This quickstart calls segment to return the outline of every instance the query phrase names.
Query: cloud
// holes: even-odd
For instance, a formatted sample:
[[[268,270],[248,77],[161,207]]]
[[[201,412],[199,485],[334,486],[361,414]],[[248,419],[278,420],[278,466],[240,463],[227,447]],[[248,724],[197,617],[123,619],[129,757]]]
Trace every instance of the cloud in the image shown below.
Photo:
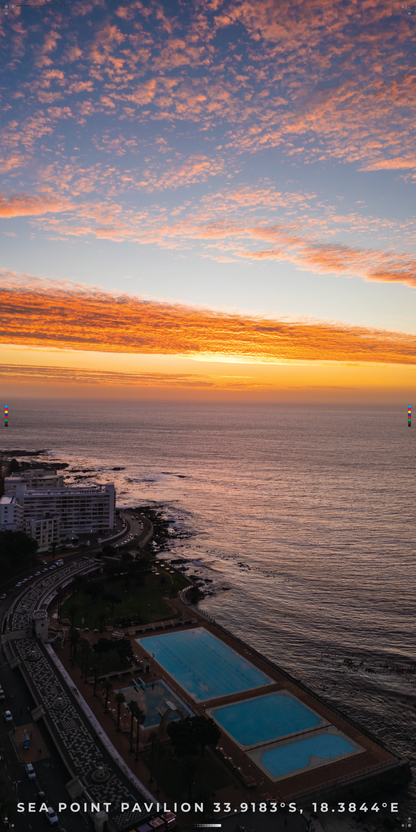
[[[273,0],[231,0],[227,2],[183,3],[171,11],[168,4],[135,2],[109,9],[103,0],[72,6],[70,24],[63,19],[55,30],[50,18],[33,33],[23,22],[13,22],[13,38],[5,47],[22,51],[25,63],[18,90],[24,89],[28,109],[38,96],[45,105],[65,96],[76,96],[68,110],[58,107],[55,116],[79,119],[78,107],[84,108],[83,119],[99,112],[148,124],[182,122],[186,129],[192,121],[194,136],[212,128],[221,133],[221,143],[230,157],[277,147],[295,163],[331,159],[360,164],[362,171],[415,167],[416,161],[410,149],[415,143],[415,84],[412,27],[390,0],[361,4],[322,0],[297,0],[278,4]],[[89,107],[81,98],[86,89],[90,95]],[[137,138],[135,124],[126,140]],[[21,135],[24,127],[16,110]]]
[[[40,195],[32,196],[23,193],[19,194],[15,194],[7,198],[2,194],[0,194],[0,217],[7,218],[30,215],[41,215],[50,212],[56,213],[62,211],[66,211],[73,207],[68,201],[52,197]]]
[[[67,385],[81,384],[88,385],[125,385],[137,388],[162,388],[234,390],[265,390],[275,387],[274,381],[263,379],[258,381],[250,376],[245,376],[195,372],[191,373],[145,372],[129,373],[121,371],[111,371],[93,370],[86,368],[59,367],[40,365],[30,365],[2,364],[0,368],[0,378],[4,383],[10,380],[14,384],[21,382],[51,383]]]
[[[128,294],[112,294],[96,288],[86,288],[66,281],[61,283],[3,271],[1,277],[0,301],[2,309],[0,339],[4,343],[107,352],[195,356],[234,357],[240,360],[271,362],[286,360],[355,362],[416,365],[416,337],[402,333],[314,321],[296,323],[195,308],[178,304],[160,303]]]

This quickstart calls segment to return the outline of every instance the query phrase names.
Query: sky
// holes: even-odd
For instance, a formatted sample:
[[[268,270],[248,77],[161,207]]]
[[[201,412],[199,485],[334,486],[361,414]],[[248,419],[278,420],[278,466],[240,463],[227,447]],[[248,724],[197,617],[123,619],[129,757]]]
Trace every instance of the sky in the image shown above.
[[[390,0],[188,0],[120,4],[103,0],[77,0],[68,3],[8,4],[0,8],[1,65],[0,98],[0,297],[1,383],[4,395],[156,397],[259,400],[411,402],[416,380],[416,127],[416,7]]]

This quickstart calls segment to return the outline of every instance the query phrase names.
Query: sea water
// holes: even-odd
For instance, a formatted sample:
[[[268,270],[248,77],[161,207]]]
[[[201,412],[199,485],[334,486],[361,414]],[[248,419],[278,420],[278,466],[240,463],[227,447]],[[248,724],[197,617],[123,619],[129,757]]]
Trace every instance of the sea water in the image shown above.
[[[172,539],[170,558],[185,557],[189,573],[200,577],[208,593],[200,605],[201,609],[327,699],[416,766],[413,738],[416,734],[416,684],[414,643],[416,602],[415,430],[407,427],[406,402],[403,407],[289,406],[266,404],[232,404],[26,400],[10,400],[9,426],[0,443],[3,448],[47,449],[46,459],[70,462],[70,468],[81,469],[67,475],[67,483],[115,482],[118,505],[160,504],[180,538]],[[416,818],[416,791],[414,780],[406,789],[394,793],[404,811]]]

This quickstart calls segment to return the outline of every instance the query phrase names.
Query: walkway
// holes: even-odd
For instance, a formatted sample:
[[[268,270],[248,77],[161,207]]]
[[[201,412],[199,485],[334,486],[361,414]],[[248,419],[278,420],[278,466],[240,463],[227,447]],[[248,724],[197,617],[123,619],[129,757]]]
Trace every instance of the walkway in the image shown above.
[[[119,830],[125,829],[149,814],[147,811],[120,813],[120,802],[124,801],[132,806],[137,802],[144,810],[144,801],[150,802],[151,795],[138,781],[135,788],[107,751],[96,730],[90,723],[81,708],[76,689],[70,690],[42,643],[33,637],[14,640],[10,644],[11,649],[20,661],[20,670],[36,702],[42,705],[45,721],[70,773],[79,777],[81,782],[94,802],[112,802],[109,814],[114,827]],[[84,562],[81,567],[78,562],[46,574],[44,579],[30,587],[18,600],[10,620],[10,630],[23,630],[30,627],[33,611],[39,608],[45,598],[49,597],[54,588],[61,584],[75,573],[84,571],[95,562]],[[92,774],[103,764],[109,776],[102,784],[93,782]]]

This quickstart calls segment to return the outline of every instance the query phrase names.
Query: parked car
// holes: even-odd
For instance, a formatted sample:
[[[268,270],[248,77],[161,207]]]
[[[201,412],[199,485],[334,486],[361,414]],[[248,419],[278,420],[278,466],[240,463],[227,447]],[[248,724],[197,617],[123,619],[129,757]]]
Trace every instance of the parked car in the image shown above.
[[[6,722],[11,722],[13,721],[13,717],[11,712],[9,711],[11,710],[6,710],[4,714],[4,719],[5,717]]]
[[[37,576],[38,576],[42,573],[39,571],[37,571],[34,573],[36,577]]]
[[[4,600],[7,596],[7,593],[5,593],[0,596],[0,600]]]
[[[57,825],[59,822],[58,817],[55,811],[52,807],[48,807],[46,815],[50,825]]]
[[[30,780],[32,780],[36,779],[36,773],[32,764],[30,763],[29,763],[25,765],[25,770],[27,775]]]
[[[5,696],[4,692],[2,688],[0,688],[0,701],[4,701],[5,700]]]

